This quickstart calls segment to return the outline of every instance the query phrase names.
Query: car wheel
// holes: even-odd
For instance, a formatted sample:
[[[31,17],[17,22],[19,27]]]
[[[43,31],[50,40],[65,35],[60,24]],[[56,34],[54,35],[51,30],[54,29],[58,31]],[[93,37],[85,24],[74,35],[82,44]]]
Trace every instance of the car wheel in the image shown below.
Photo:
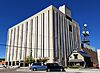
[[[47,69],[47,72],[50,72],[50,69]]]
[[[61,73],[63,70],[64,69],[60,69]]]
[[[38,69],[34,68],[33,67],[33,71],[36,71]]]

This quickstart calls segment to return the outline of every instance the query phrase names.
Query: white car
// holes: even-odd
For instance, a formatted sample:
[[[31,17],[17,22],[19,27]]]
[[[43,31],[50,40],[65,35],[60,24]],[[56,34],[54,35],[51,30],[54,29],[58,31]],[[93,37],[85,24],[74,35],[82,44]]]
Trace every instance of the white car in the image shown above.
[[[3,68],[5,66],[1,65],[0,64],[0,68]]]

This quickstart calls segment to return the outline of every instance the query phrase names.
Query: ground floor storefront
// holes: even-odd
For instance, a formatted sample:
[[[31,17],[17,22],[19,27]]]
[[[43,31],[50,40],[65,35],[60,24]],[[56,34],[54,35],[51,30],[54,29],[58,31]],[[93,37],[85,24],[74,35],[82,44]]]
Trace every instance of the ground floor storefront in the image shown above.
[[[14,61],[12,62],[6,62],[6,65],[10,66],[14,66],[19,65],[17,66],[24,67],[30,65],[26,63],[23,62],[25,61]]]

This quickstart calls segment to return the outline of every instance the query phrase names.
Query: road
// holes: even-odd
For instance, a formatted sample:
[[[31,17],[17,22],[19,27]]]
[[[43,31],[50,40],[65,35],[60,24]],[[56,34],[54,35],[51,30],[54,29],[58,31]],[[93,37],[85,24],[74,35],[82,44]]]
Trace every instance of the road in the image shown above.
[[[0,69],[0,73],[47,73],[45,72],[47,71],[32,71],[28,69],[22,69],[18,68],[20,69]],[[76,73],[74,72],[47,72],[48,73]]]
[[[21,68],[17,69],[0,69],[0,73],[100,73],[100,70],[96,69],[66,69],[66,72],[53,72],[39,71],[32,71],[27,68]]]

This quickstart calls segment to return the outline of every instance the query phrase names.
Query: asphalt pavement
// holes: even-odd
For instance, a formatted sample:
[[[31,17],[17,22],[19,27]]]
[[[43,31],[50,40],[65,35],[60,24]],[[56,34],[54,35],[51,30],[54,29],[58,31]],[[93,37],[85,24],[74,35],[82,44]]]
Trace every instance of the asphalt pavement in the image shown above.
[[[14,68],[8,69],[2,68],[4,69],[0,69],[0,73],[100,73],[100,69],[66,69],[65,68],[66,72],[53,72],[39,71],[32,71],[27,68]]]

